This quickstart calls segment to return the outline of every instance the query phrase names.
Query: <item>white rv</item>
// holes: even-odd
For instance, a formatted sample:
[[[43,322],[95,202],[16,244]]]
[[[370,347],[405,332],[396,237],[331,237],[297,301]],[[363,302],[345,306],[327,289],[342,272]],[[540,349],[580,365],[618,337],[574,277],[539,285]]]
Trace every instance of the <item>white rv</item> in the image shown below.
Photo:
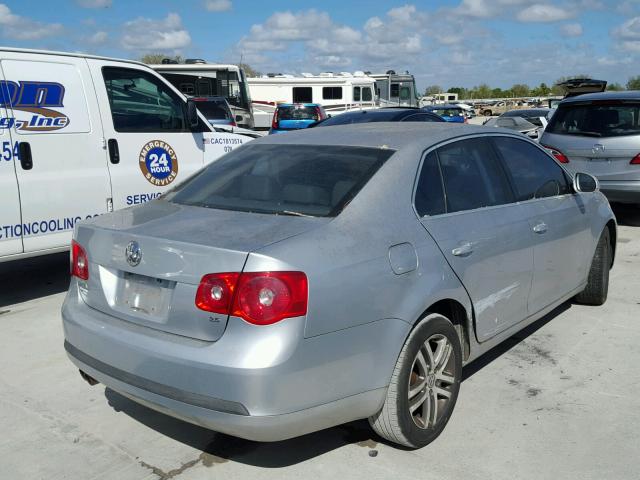
[[[274,111],[277,105],[281,103],[316,103],[322,105],[327,113],[333,115],[355,109],[376,108],[375,89],[375,80],[367,76],[362,72],[351,73],[343,72],[338,74],[328,73],[323,73],[319,75],[304,74],[300,77],[295,77],[291,75],[275,75],[247,79],[252,100],[255,129],[265,129],[270,127]]]
[[[397,74],[394,70],[390,70],[382,74],[372,74],[367,72],[367,75],[375,80],[376,92],[378,99],[378,106],[383,107],[401,106],[408,107],[419,107],[419,101],[417,96],[414,76],[406,72],[402,74]]]
[[[210,64],[202,60],[189,60],[184,64],[157,64],[149,66],[158,72],[185,95],[202,97],[213,96],[220,96],[225,97],[232,111],[236,122],[239,127],[250,129],[254,128],[254,123],[249,92],[244,72],[239,66],[227,64]]]
[[[0,262],[61,251],[68,249],[74,224],[96,215],[154,199],[213,160],[252,139],[241,135],[214,132],[204,117],[198,113],[193,101],[189,101],[175,88],[153,70],[138,62],[75,54],[7,48],[0,48],[0,206]]]

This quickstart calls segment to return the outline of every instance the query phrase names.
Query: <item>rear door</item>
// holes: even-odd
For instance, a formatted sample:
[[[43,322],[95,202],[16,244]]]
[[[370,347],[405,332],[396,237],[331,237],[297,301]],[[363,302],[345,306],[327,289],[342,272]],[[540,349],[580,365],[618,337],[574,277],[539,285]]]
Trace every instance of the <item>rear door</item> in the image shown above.
[[[578,287],[587,276],[592,254],[589,214],[590,209],[583,203],[583,197],[572,194],[568,177],[557,163],[547,154],[538,147],[525,140],[507,136],[494,138],[494,143],[501,157],[514,188],[518,200],[530,225],[530,233],[535,243],[533,281],[528,303],[530,313],[537,312]]]
[[[16,227],[21,230],[20,201],[15,165],[18,149],[17,142],[12,140],[9,129],[13,119],[8,113],[7,107],[9,103],[9,92],[0,69],[0,203],[1,207],[0,214],[0,258],[6,255],[22,253],[23,247],[20,232],[16,232]]]
[[[486,137],[478,137],[453,142],[440,147],[425,158],[416,194],[416,209],[427,232],[432,236],[467,291],[474,305],[478,341],[483,341],[527,317],[527,301],[531,285],[533,262],[533,245],[529,224],[521,206],[513,202],[513,196],[506,175]],[[441,176],[445,197],[444,211],[427,211],[419,208],[419,192],[423,188],[426,199],[438,186],[429,186],[429,180]]]
[[[78,57],[4,52],[0,63],[5,76],[10,106],[8,114],[15,119],[10,130],[13,144],[19,143],[23,152],[30,151],[30,155],[21,155],[15,166],[20,193],[22,222],[21,231],[24,253],[68,246],[75,223],[107,211],[107,203],[111,193],[98,106],[85,59]]]
[[[193,132],[187,123],[185,101],[176,90],[154,72],[134,64],[96,60],[88,60],[100,104],[104,130],[109,152],[108,166],[111,179],[114,210],[152,200],[202,167],[204,158],[203,130],[210,131],[203,125]]]

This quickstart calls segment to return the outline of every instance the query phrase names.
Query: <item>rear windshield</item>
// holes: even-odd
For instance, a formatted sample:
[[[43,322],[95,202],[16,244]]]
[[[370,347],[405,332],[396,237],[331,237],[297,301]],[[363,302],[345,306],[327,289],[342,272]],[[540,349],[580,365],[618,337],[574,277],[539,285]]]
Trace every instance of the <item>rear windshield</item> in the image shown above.
[[[166,199],[174,203],[220,209],[261,213],[303,216],[336,216],[395,151],[387,149],[337,146],[251,144],[229,153],[202,170],[166,195]]]
[[[597,137],[611,137],[640,134],[640,102],[601,102],[594,102],[587,104],[566,104],[560,106],[547,127],[547,131],[551,133]]]
[[[432,109],[431,111],[439,115],[443,116],[447,116],[451,117],[456,116],[462,116],[463,114],[461,109]]]
[[[218,102],[197,101],[199,102],[195,102],[198,110],[208,119],[214,119],[218,120],[223,119],[229,119],[230,117],[228,112],[224,105]]]
[[[284,107],[280,106],[282,107],[278,107],[278,120],[312,120],[316,121],[320,120],[320,117],[316,108],[317,107],[305,106],[288,106]]]

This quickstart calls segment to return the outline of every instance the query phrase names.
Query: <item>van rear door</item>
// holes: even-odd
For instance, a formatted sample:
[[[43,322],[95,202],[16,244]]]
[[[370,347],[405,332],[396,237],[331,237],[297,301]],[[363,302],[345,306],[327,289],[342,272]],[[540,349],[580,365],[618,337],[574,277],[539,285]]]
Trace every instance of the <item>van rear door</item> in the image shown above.
[[[25,253],[68,247],[75,222],[106,212],[110,190],[105,151],[102,146],[102,129],[97,102],[85,59],[77,57],[4,51],[0,63],[5,79],[5,94],[9,99],[8,116],[13,119],[10,131],[12,145],[19,144],[19,159],[14,160],[20,194],[22,221],[20,227]]]
[[[16,234],[16,227],[21,228],[19,193],[15,168],[15,160],[17,152],[17,144],[12,141],[8,127],[10,120],[6,106],[9,102],[8,97],[8,91],[1,69],[0,72],[0,207],[0,260],[7,255],[23,253],[22,237]]]
[[[185,100],[177,91],[152,70],[133,63],[113,62],[94,59],[88,59],[100,105],[109,154],[109,170],[112,188],[114,210],[152,200],[202,167],[204,160],[204,148],[203,131],[211,131],[203,122],[194,132],[189,126],[186,115]]]

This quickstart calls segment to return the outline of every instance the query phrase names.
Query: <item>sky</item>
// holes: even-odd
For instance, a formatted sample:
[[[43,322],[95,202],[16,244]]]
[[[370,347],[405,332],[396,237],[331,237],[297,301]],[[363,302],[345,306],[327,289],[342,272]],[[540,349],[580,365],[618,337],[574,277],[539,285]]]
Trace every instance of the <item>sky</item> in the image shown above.
[[[563,76],[587,74],[594,78],[625,84],[629,77],[640,74],[640,0],[441,0],[408,2],[388,0],[349,1],[341,0],[308,1],[296,0],[106,0],[0,1],[0,46],[69,51],[136,59],[147,53],[164,53],[214,62],[247,63],[262,73],[303,73],[405,70],[415,75],[419,90],[429,85],[472,87],[484,83],[505,89],[518,82],[534,86],[542,82],[549,84]]]

